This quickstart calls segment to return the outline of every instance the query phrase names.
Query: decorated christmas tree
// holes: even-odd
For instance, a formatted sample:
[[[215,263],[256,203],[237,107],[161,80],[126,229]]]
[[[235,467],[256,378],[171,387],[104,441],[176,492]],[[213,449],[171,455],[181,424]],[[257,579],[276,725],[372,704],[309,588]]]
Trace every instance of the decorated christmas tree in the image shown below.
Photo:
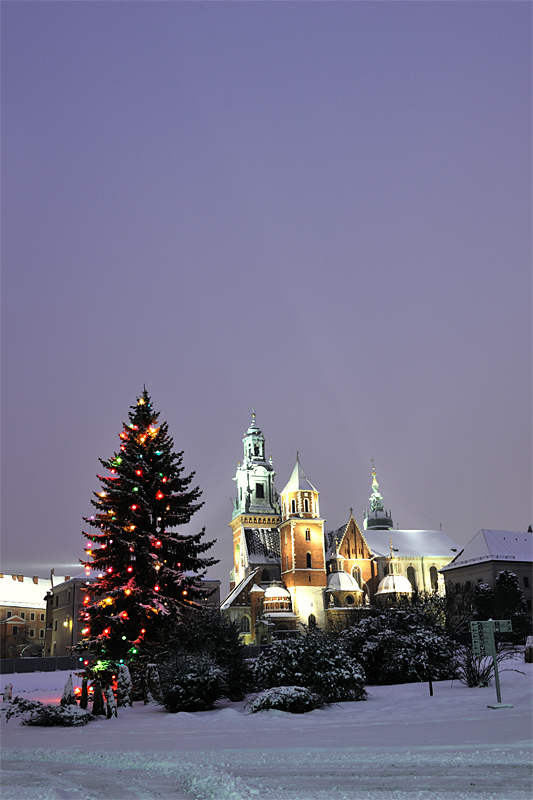
[[[83,533],[89,542],[86,552],[88,559],[80,563],[98,573],[96,582],[87,584],[82,615],[82,648],[106,659],[117,660],[133,657],[160,641],[179,618],[181,609],[194,607],[202,594],[201,579],[216,560],[202,555],[214,544],[203,540],[205,529],[193,534],[180,534],[173,529],[186,525],[202,505],[199,487],[190,488],[194,473],[184,476],[183,452],[173,453],[173,442],[166,423],[158,423],[159,414],[153,410],[149,394],[145,388],[129,413],[129,422],[124,424],[120,437],[120,449],[108,460],[99,459],[108,474],[98,476],[102,490],[94,493],[95,514],[84,520],[94,531]]]

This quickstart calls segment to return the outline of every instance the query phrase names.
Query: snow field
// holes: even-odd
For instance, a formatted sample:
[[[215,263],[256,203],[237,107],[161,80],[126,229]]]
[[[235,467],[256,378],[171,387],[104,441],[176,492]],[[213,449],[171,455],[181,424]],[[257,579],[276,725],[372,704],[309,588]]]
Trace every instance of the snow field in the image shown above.
[[[130,709],[119,709],[118,719],[99,719],[82,728],[35,728],[22,726],[18,717],[2,723],[2,800],[149,800],[153,798],[231,800],[473,800],[531,800],[533,784],[531,779],[532,697],[533,665],[509,661],[501,671],[502,701],[514,704],[514,709],[487,709],[496,699],[495,688],[469,689],[456,681],[435,682],[433,698],[429,696],[427,683],[368,688],[368,701],[340,704],[299,716],[276,711],[247,714],[245,703],[223,703],[210,712],[170,714],[160,707],[137,703]],[[58,703],[69,672],[3,676],[3,686],[12,681],[14,695]]]

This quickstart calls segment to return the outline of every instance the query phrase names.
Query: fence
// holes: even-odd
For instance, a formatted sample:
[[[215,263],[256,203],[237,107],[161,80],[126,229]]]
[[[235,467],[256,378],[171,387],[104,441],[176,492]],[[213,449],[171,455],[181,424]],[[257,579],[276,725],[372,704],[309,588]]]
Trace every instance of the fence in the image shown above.
[[[4,675],[21,673],[44,672],[50,672],[58,670],[70,670],[83,667],[78,656],[57,656],[59,657],[8,658],[0,660],[0,674]]]

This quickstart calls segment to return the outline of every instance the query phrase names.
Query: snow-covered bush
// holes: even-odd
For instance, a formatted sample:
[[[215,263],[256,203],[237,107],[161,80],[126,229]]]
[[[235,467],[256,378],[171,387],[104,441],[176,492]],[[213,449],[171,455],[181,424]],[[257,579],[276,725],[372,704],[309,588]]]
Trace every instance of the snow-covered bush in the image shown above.
[[[119,664],[117,672],[117,707],[132,707],[132,682],[129,669],[125,664]]]
[[[63,691],[62,697],[60,702],[61,706],[77,706],[77,701],[74,692],[73,684],[72,679],[72,675],[69,675]]]
[[[106,716],[106,711],[104,701],[103,693],[101,684],[99,680],[95,680],[93,686],[93,703],[92,714],[95,716]]]
[[[274,641],[270,648],[261,654],[253,666],[255,678],[258,686],[265,689],[283,686],[296,686],[305,687],[322,696],[327,703],[365,699],[364,685],[365,679],[360,664],[337,645],[336,641],[325,636],[318,630],[314,629],[307,632],[305,636]]]
[[[7,722],[13,716],[21,716],[25,714],[36,710],[42,707],[43,705],[40,701],[30,700],[20,696],[15,696],[14,698],[4,704],[1,710],[0,715],[5,717]]]
[[[453,677],[455,673],[455,645],[442,627],[431,614],[416,611],[392,609],[377,610],[338,636],[339,645],[351,656],[359,659],[365,671],[369,684],[389,684],[422,681],[430,679],[439,680]]]
[[[129,662],[133,686],[133,699],[143,699],[148,665],[154,663],[161,673],[166,669],[165,665],[177,659],[189,658],[196,659],[207,659],[221,669],[221,696],[235,701],[242,699],[251,688],[251,675],[245,659],[244,650],[237,625],[229,621],[216,609],[197,607],[191,607],[182,610],[178,619],[169,621],[165,635],[157,645],[152,644],[150,648],[145,647],[142,654]]]
[[[151,663],[147,665],[144,681],[144,704],[161,704],[163,701],[159,672],[158,668],[156,664]]]
[[[38,704],[41,706],[32,710],[29,715],[22,720],[22,725],[47,727],[56,726],[61,726],[65,727],[86,725],[93,717],[88,711],[81,709],[77,706],[46,705]]]
[[[282,686],[265,690],[252,700],[248,706],[250,713],[273,709],[291,713],[305,713],[324,706],[325,702],[322,697],[305,687],[293,686]]]
[[[172,662],[160,667],[164,707],[170,712],[210,710],[222,695],[222,670],[207,658],[194,658],[190,656],[176,659]]]

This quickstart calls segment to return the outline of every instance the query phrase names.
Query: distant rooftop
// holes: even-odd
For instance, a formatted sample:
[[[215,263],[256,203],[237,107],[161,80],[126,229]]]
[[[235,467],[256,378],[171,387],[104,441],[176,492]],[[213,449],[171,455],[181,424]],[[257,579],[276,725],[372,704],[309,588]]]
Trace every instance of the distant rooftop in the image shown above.
[[[51,578],[44,579],[34,576],[30,577],[19,574],[0,574],[0,605],[5,606],[35,608],[45,608],[46,604],[44,599],[46,594],[52,587]],[[54,576],[54,585],[64,581],[65,577]]]
[[[490,561],[511,561],[533,562],[533,532],[519,532],[485,529],[481,529],[470,541],[456,558],[442,570],[442,571],[469,564]]]

